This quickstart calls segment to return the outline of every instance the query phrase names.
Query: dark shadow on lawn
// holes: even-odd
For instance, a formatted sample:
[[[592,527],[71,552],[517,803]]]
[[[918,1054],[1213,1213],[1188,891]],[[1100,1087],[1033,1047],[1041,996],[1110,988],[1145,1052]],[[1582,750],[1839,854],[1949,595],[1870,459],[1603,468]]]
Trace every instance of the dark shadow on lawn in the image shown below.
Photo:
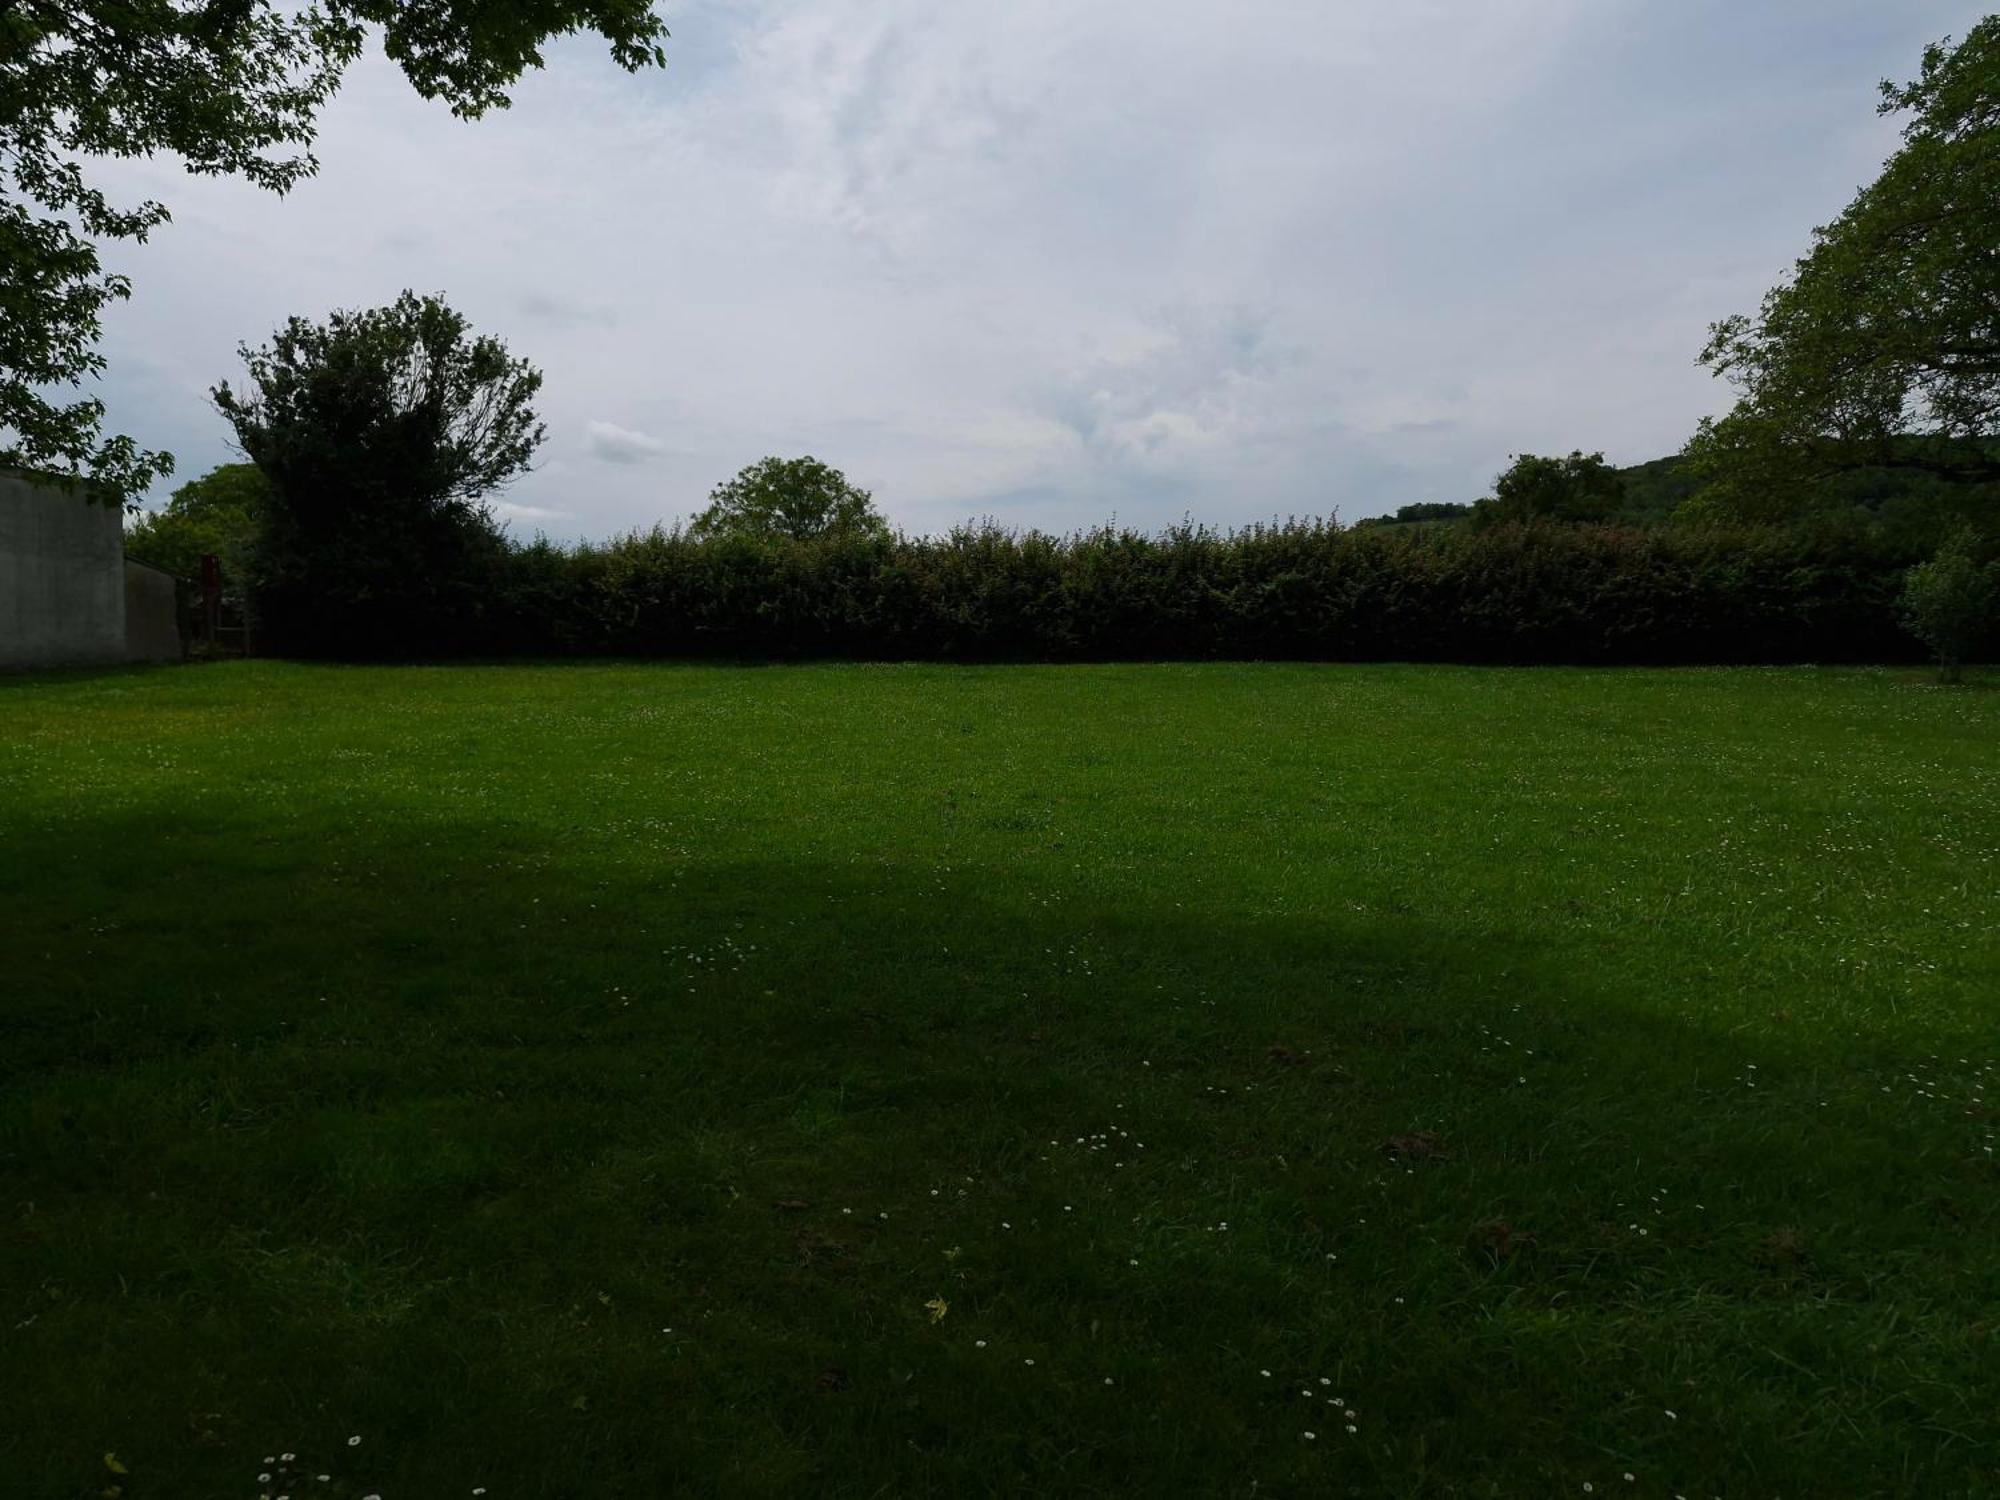
[[[398,1452],[405,1484],[443,1485],[475,1438],[518,1492],[554,1493],[590,1474],[708,1488],[822,1487],[841,1471],[910,1492],[1032,1475],[1051,1488],[1239,1485],[1248,1453],[1298,1485],[1296,1420],[1258,1427],[1258,1392],[1220,1394],[1270,1350],[1362,1371],[1419,1445],[1352,1483],[1523,1486],[1620,1449],[1622,1412],[1657,1409],[1715,1346],[1715,1382],[1754,1401],[1681,1472],[1707,1481],[1769,1474],[1816,1402],[1877,1412],[1884,1398],[1823,1362],[1896,1315],[1973,1317],[1994,1280],[1992,1178],[1946,1111],[1913,1112],[1829,1038],[1764,1052],[1583,985],[1572,957],[1466,921],[1206,910],[1078,880],[1027,844],[1008,866],[929,870],[857,860],[717,864],[580,829],[567,840],[503,821],[370,823],[304,845],[277,814],[261,835],[163,813],[0,830],[3,1196],[16,1209],[0,1244],[9,1325],[0,1385],[32,1395],[0,1466],[29,1476],[25,1493],[70,1493],[78,1450],[137,1446],[189,1494],[289,1432],[351,1424]],[[1000,1328],[1058,1370],[1075,1346],[1148,1389],[1150,1419],[1055,1411],[952,1365],[918,1309],[944,1288],[961,1326]],[[1973,1411],[1951,1406],[1952,1358],[1938,1354],[1931,1410],[1901,1407],[1830,1442],[1839,1461],[1934,1475]],[[1853,1309],[1851,1335],[1789,1332],[1793,1308]],[[1762,1365],[1738,1346],[1738,1324],[1790,1345]],[[710,1331],[663,1365],[665,1329]],[[1528,1308],[1548,1330],[1507,1332]]]

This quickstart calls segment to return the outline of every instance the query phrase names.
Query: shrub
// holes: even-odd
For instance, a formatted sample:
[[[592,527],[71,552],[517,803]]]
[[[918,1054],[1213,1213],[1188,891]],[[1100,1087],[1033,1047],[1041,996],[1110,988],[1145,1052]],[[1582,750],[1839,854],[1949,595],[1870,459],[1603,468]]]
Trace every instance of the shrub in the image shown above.
[[[1993,628],[2000,593],[1993,567],[1980,559],[1976,535],[1970,528],[1961,528],[1947,537],[1930,560],[1908,569],[1900,600],[1902,615],[1909,630],[1930,649],[1939,666],[1941,680],[1952,684],[1961,680],[1964,662],[1986,643]]]

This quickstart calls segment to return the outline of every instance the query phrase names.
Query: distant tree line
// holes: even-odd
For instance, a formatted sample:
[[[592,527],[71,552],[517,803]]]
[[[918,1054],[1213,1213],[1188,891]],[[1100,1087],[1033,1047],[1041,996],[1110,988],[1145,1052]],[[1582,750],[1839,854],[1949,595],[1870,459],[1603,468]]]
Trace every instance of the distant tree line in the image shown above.
[[[133,527],[132,550],[185,573],[198,550],[216,552],[244,590],[262,650],[342,658],[606,654],[1036,659],[1261,657],[1619,663],[1903,660],[1918,650],[1902,618],[1953,661],[1989,649],[1985,562],[1972,538],[1924,571],[1924,550],[1877,528],[1705,520],[1700,525],[1636,526],[1618,520],[1626,482],[1597,455],[1517,458],[1478,505],[1406,508],[1396,523],[1348,528],[1322,519],[1224,532],[1190,524],[1154,536],[1106,527],[1062,537],[983,526],[932,539],[893,533],[867,493],[817,458],[766,458],[719,485],[692,524],[568,547],[508,538],[485,498],[527,467],[543,430],[531,407],[540,375],[435,298],[407,294],[387,308],[288,322],[265,346],[243,350],[247,378],[213,393],[252,464],[224,466]]]
[[[1929,48],[1916,83],[1884,86],[1883,111],[1907,116],[1902,147],[1759,311],[1716,324],[1701,359],[1737,386],[1737,408],[1700,428],[1681,456],[1620,471],[1598,453],[1515,456],[1484,500],[1413,504],[1348,531],[1329,520],[1220,533],[1189,525],[1153,537],[1108,528],[1061,538],[983,528],[932,539],[894,535],[868,492],[816,458],[765,458],[719,486],[689,527],[571,548],[512,542],[496,523],[487,497],[526,469],[544,433],[532,407],[542,376],[436,298],[406,294],[390,307],[287,322],[264,347],[242,349],[247,379],[212,393],[252,466],[217,470],[135,527],[133,547],[171,565],[198,541],[230,560],[267,646],[309,654],[368,655],[603,651],[1058,657],[1216,655],[1619,661],[1896,659],[1920,637],[1946,671],[1993,648],[2000,476],[2000,21],[1989,18],[1957,45]]]

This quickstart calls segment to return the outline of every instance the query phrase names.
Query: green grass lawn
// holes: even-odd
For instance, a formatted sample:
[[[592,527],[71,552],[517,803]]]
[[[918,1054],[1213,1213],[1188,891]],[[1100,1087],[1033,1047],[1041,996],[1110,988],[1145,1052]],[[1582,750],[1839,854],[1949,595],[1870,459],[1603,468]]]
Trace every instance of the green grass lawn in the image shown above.
[[[0,684],[0,1495],[128,1497],[841,1495],[1950,1496],[2000,1492],[2000,691],[1935,689],[1920,671],[1532,671],[1292,666],[319,668],[260,662]]]

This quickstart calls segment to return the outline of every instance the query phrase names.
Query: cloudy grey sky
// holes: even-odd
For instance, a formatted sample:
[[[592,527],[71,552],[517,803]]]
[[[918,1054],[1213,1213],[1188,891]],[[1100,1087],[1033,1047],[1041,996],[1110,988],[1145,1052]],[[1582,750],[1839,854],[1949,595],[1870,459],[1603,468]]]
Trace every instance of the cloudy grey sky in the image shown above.
[[[1419,499],[1475,499],[1512,452],[1601,448],[1624,463],[1671,452],[1728,394],[1692,364],[1709,321],[1753,303],[1891,150],[1894,127],[1873,117],[1876,81],[1913,74],[1922,46],[1978,19],[1983,0],[835,0],[691,0],[663,7],[674,33],[667,70],[628,77],[590,40],[561,44],[507,112],[470,125],[419,99],[379,55],[356,69],[322,122],[320,176],[284,200],[150,163],[118,166],[111,182],[167,201],[175,223],[114,258],[136,285],[107,326],[113,422],[180,457],[183,479],[231,456],[204,391],[286,315],[386,302],[404,287],[439,292],[546,371],[542,462],[502,498],[516,531],[593,536],[688,515],[716,482],[765,453],[812,453],[848,471],[905,528],[936,531],[973,516],[1060,530],[1112,517],[1149,528],[1188,514],[1222,524],[1334,510],[1349,521]]]

